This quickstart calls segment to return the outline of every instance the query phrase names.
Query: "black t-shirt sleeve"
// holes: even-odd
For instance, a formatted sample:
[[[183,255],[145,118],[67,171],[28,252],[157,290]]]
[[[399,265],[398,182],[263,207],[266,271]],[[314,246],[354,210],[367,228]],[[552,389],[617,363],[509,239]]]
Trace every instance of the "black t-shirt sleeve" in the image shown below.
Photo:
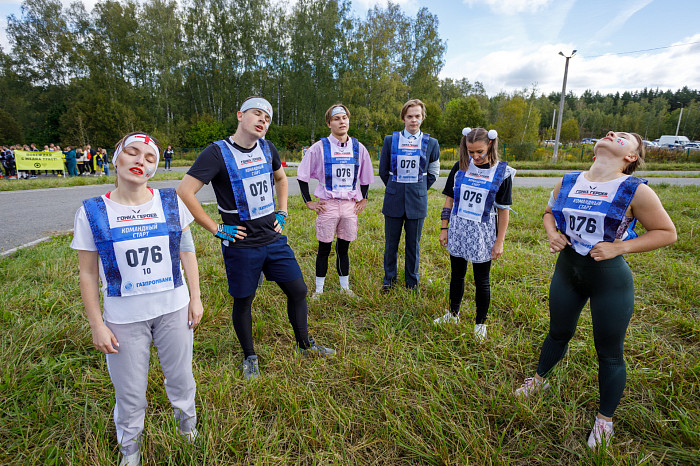
[[[202,151],[188,171],[187,174],[197,179],[205,184],[209,184],[216,175],[220,172],[222,168],[225,170],[225,165],[219,147],[214,144],[211,144]]]
[[[272,143],[268,142],[268,146],[269,145],[272,158],[272,167],[273,171],[276,171],[282,167],[282,165],[280,157],[278,152],[276,148]]]
[[[512,205],[512,178],[513,177],[509,176],[503,180],[496,195],[495,202],[501,205]]]
[[[459,169],[459,160],[452,168],[450,172],[446,181],[445,186],[442,192],[445,195],[451,198],[454,198],[454,182],[456,173]]]

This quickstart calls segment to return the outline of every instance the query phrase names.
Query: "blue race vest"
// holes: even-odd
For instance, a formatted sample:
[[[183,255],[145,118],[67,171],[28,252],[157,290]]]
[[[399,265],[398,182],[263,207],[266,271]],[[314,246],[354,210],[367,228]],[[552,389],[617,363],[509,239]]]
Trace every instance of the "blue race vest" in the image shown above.
[[[111,227],[106,205],[101,196],[85,200],[83,204],[103,268],[107,285],[107,296],[115,297],[162,291],[183,286],[183,281],[180,269],[180,241],[182,230],[180,223],[178,202],[175,189],[170,188],[159,190],[165,222],[140,223],[136,225],[115,225]],[[140,276],[141,272],[151,274],[151,268],[157,271],[163,260],[164,254],[168,254],[171,268],[153,279]],[[151,215],[145,214],[143,221],[147,222]],[[162,244],[169,250],[162,252]],[[167,240],[164,244],[162,238],[167,236]],[[129,278],[123,283],[124,275]],[[122,221],[117,217],[116,222]]]
[[[324,156],[324,165],[325,187],[328,191],[343,192],[348,192],[356,190],[356,183],[359,170],[359,141],[354,138],[348,138],[352,146],[352,156],[346,155],[342,155],[334,156],[329,139],[326,137],[321,138]],[[350,184],[350,178],[353,178]]]
[[[613,242],[616,238],[617,232],[639,185],[648,181],[633,176],[629,176],[619,183],[614,193],[603,191],[606,183],[614,183],[616,179],[605,183],[589,182],[582,177],[581,172],[575,172],[564,175],[561,187],[552,210],[558,230],[568,237],[574,248],[579,254],[586,255],[595,244],[600,241]],[[636,223],[636,219],[629,224],[625,240],[637,237],[634,227]],[[578,183],[579,188],[571,192]]]
[[[265,140],[259,139],[258,144],[263,156],[255,149],[248,154],[236,150],[224,140],[214,142],[219,146],[227,169],[234,194],[239,217],[244,221],[256,219],[273,213],[275,208],[275,202],[273,190],[274,182],[272,168],[272,158],[270,148]]]
[[[420,144],[420,149],[408,150],[404,148],[400,149],[399,144],[401,132],[395,132],[392,134],[391,155],[391,172],[393,181],[401,183],[421,182],[426,171],[427,167],[427,148],[430,138],[429,134],[423,133]],[[416,172],[417,177],[410,174],[406,175],[400,174],[400,171],[404,172],[408,169]],[[414,163],[417,159],[419,163]]]
[[[488,222],[497,193],[504,179],[507,163],[502,161],[495,166],[488,169],[480,169],[471,163],[467,172],[458,169],[454,181],[454,196],[453,213],[463,218],[484,223]]]

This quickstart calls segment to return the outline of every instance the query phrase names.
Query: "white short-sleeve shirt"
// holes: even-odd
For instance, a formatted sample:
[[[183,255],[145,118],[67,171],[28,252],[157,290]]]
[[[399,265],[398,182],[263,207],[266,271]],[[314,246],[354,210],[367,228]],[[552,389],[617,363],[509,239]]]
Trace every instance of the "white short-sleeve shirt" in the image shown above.
[[[164,291],[130,296],[112,297],[106,296],[107,283],[105,277],[102,261],[98,256],[99,266],[99,273],[102,284],[101,289],[103,297],[103,319],[114,324],[124,324],[149,320],[178,310],[186,306],[189,302],[189,291],[183,275],[183,286]],[[92,232],[84,207],[82,205],[76,213],[74,224],[74,236],[70,246],[74,250],[97,251]],[[154,208],[154,200],[138,206],[127,206],[114,202],[103,194],[102,199],[110,208],[124,215],[129,215],[136,211],[140,213],[147,213]],[[178,196],[180,224],[183,229],[195,219]],[[159,195],[158,190],[153,190],[154,198]],[[165,222],[164,218],[157,220]]]

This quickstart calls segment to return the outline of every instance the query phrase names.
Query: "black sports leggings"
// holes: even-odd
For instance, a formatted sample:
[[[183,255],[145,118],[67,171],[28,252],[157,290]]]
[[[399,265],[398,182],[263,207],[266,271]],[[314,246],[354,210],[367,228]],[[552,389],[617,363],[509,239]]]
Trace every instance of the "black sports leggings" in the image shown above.
[[[307,288],[302,277],[296,280],[283,283],[277,281],[278,285],[287,296],[287,305],[288,319],[292,326],[297,344],[302,348],[310,347],[307,324],[307,307],[306,300]],[[243,350],[245,358],[255,354],[253,345],[251,308],[255,293],[245,298],[234,298],[232,313],[232,318],[235,331]]]
[[[474,275],[476,314],[476,324],[483,324],[486,320],[490,304],[490,273],[491,261],[481,263],[472,263]],[[463,258],[450,255],[451,267],[450,292],[450,311],[455,316],[459,314],[460,306],[464,291],[464,281],[466,273],[468,261]]]
[[[339,238],[336,241],[336,267],[339,276],[349,276],[349,256],[348,252],[350,242]],[[316,277],[324,277],[327,275],[328,267],[328,259],[330,254],[332,242],[327,243],[319,241],[319,246],[316,261]]]
[[[569,340],[573,337],[582,308],[589,299],[592,319],[594,342],[599,362],[598,374],[600,395],[600,413],[606,416],[612,417],[622,395],[626,382],[626,368],[623,356],[624,337],[634,308],[634,288],[632,274],[626,262],[622,256],[599,262],[594,261],[590,256],[581,256],[570,247],[566,247],[559,255],[550,287],[549,305],[550,311],[550,330],[543,344],[537,370],[538,375],[544,377],[563,357],[567,350]]]

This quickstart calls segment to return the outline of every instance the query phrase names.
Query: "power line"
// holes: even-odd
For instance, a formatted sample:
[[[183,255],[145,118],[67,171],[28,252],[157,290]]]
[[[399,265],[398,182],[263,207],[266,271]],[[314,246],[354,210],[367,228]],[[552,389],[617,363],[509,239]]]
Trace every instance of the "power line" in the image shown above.
[[[681,44],[677,44],[666,46],[639,50],[622,52],[615,52],[592,56],[583,55],[583,57],[588,58],[595,58],[604,56],[609,55],[619,55],[639,53],[643,52],[659,50],[689,45],[700,44],[700,40],[695,42],[685,43]]]

